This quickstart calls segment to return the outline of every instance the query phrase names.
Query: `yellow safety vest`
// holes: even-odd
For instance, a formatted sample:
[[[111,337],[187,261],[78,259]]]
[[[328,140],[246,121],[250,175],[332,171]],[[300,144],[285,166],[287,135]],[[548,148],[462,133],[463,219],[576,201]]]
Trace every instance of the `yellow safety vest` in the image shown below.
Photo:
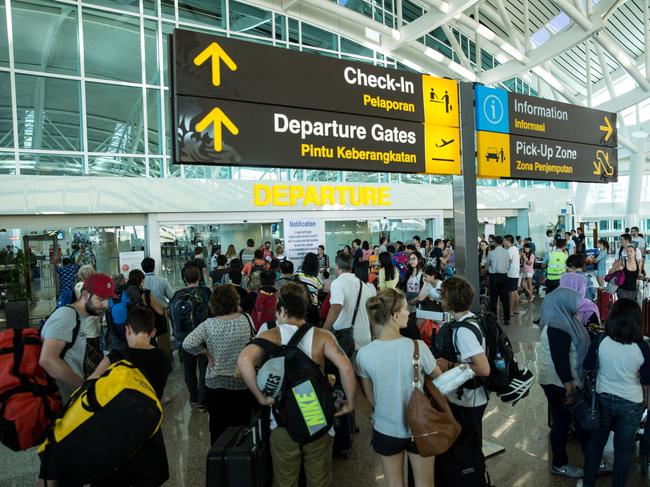
[[[549,254],[549,259],[547,267],[547,280],[559,280],[566,271],[566,262],[568,258],[567,254],[563,252],[558,251],[554,251]]]

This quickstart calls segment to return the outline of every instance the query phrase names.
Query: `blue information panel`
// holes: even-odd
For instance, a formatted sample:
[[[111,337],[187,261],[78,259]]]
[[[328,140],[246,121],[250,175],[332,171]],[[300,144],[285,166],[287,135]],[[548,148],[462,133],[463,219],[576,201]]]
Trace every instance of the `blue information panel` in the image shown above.
[[[477,86],[475,90],[476,114],[476,130],[503,133],[509,133],[508,94],[505,90],[481,86]]]

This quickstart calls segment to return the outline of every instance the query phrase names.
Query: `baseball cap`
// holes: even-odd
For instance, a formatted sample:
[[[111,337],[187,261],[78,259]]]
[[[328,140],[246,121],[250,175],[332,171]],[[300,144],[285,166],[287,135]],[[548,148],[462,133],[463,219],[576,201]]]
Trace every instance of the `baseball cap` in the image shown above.
[[[98,273],[92,275],[85,279],[83,286],[83,289],[91,292],[95,295],[101,298],[111,298],[115,297],[115,282],[108,274]]]
[[[284,363],[284,357],[278,357],[267,360],[257,373],[257,386],[264,395],[277,399],[280,395],[282,387],[285,372]]]

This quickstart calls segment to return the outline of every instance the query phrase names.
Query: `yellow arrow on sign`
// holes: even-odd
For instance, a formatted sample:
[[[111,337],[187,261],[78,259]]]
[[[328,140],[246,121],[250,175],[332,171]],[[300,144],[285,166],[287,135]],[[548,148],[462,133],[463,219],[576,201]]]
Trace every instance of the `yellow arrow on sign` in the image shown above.
[[[223,148],[222,131],[222,125],[226,127],[233,135],[237,135],[240,131],[237,127],[223,112],[220,108],[216,107],[196,125],[196,130],[202,132],[208,128],[210,124],[214,124],[214,147],[216,152],[220,152]]]
[[[605,134],[605,142],[609,141],[610,138],[613,133],[614,128],[613,127],[607,116],[604,117],[605,124],[599,127],[600,131],[604,132]]]
[[[237,71],[237,65],[227,53],[223,49],[220,45],[213,41],[208,47],[195,57],[193,61],[196,66],[201,66],[207,60],[211,58],[212,60],[212,82],[214,86],[220,86],[220,60],[224,62],[227,67],[232,71]]]
[[[593,162],[594,168],[593,174],[600,176],[603,172],[607,176],[613,176],[614,171],[614,167],[610,164],[609,159],[609,154],[602,150],[597,150],[595,156],[596,160]]]

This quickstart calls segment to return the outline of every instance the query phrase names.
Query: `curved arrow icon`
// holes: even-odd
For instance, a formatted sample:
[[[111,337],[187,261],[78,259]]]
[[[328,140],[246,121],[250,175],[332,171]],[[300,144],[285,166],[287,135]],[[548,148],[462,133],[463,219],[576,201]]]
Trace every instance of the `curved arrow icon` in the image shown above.
[[[220,108],[216,107],[197,124],[196,125],[196,131],[202,132],[208,128],[210,124],[214,124],[214,147],[216,152],[220,152],[223,148],[222,131],[222,125],[226,127],[233,135],[236,135],[240,132],[238,128],[223,112]]]
[[[612,125],[607,116],[604,117],[605,125],[601,125],[599,126],[599,130],[605,133],[604,139],[606,143],[610,138],[613,133],[614,129]]]
[[[212,84],[215,86],[220,86],[220,59],[232,71],[237,71],[237,65],[227,53],[223,49],[220,45],[213,41],[208,47],[195,57],[193,61],[196,66],[201,66],[207,59],[212,59]]]

